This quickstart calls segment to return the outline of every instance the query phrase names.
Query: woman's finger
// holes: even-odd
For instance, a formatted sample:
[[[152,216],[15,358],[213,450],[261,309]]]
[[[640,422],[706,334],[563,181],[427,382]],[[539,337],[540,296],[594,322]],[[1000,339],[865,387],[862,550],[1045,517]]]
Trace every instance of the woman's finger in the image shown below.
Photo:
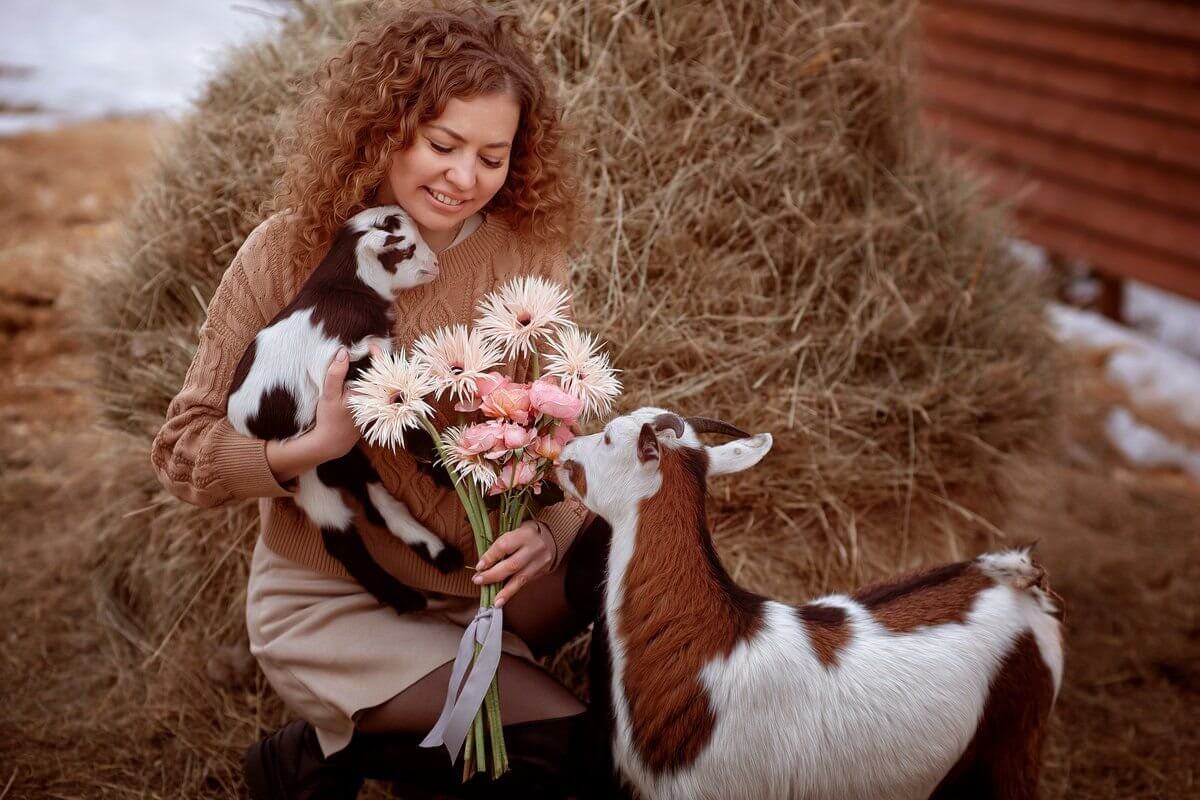
[[[527,567],[509,579],[502,589],[498,592],[494,600],[495,607],[503,607],[506,602],[517,592],[530,582],[535,576],[535,570],[531,567]]]
[[[510,578],[531,563],[533,556],[527,548],[521,548],[512,554],[504,558],[493,566],[477,573],[472,580],[478,584],[491,584]]]
[[[503,534],[494,541],[481,557],[475,566],[476,571],[485,570],[518,550],[522,543],[520,533],[524,527],[524,525]]]
[[[345,347],[339,349],[327,370],[323,388],[324,399],[329,400],[340,399],[343,395],[343,383],[349,367],[348,353]]]

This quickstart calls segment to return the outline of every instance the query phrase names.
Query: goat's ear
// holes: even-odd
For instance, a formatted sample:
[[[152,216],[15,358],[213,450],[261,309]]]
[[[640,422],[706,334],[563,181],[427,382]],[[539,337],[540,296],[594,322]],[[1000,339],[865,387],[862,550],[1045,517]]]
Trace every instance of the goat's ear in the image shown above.
[[[641,428],[638,436],[637,449],[638,459],[640,463],[645,464],[651,462],[657,462],[660,456],[659,451],[659,444],[656,433],[653,427],[650,423],[644,423]]]
[[[773,437],[768,433],[761,433],[748,438],[737,439],[718,446],[706,447],[709,459],[708,475],[713,476],[739,472],[757,464],[770,450],[773,444]]]

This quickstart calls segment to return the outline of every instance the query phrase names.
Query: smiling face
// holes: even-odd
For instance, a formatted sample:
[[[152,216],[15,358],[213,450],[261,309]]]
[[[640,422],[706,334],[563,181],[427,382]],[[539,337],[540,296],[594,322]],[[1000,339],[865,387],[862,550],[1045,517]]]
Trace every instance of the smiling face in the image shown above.
[[[492,93],[468,99],[450,98],[441,117],[419,126],[414,140],[409,147],[392,155],[388,173],[379,194],[379,202],[400,205],[411,215],[424,239],[438,252],[447,247],[463,222],[486,205],[502,187],[508,174],[512,144],[521,117],[517,100],[509,93]]]

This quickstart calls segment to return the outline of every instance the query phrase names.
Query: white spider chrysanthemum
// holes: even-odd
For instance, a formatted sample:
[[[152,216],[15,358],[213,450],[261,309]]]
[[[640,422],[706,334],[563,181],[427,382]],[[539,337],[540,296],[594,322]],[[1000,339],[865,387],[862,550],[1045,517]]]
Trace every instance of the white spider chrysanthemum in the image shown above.
[[[413,360],[422,366],[436,385],[436,397],[440,399],[447,390],[456,401],[465,401],[472,398],[476,390],[476,379],[503,363],[503,354],[499,347],[490,341],[478,330],[468,331],[464,324],[440,328],[414,342]]]
[[[401,353],[385,353],[372,359],[372,366],[348,385],[352,392],[347,402],[356,424],[370,444],[402,449],[405,430],[419,427],[421,418],[428,419],[433,413],[433,408],[423,399],[435,390],[436,385],[420,366]]]
[[[571,328],[573,324],[566,316],[568,294],[560,285],[537,276],[526,276],[513,280],[481,300],[477,309],[481,316],[475,326],[483,335],[502,347],[507,356],[525,355],[531,353],[539,342],[547,339],[558,330]]]
[[[465,427],[449,427],[442,432],[442,443],[450,462],[449,467],[465,478],[472,480],[483,490],[489,490],[496,480],[496,472],[493,463],[486,458],[486,453],[470,453],[461,442],[461,436]]]
[[[599,350],[599,343],[590,333],[576,328],[568,328],[561,331],[557,338],[549,341],[554,352],[547,356],[545,374],[559,377],[562,390],[580,399],[583,405],[581,417],[589,419],[608,414],[622,389],[620,381],[616,377],[616,371],[610,364],[607,354]]]

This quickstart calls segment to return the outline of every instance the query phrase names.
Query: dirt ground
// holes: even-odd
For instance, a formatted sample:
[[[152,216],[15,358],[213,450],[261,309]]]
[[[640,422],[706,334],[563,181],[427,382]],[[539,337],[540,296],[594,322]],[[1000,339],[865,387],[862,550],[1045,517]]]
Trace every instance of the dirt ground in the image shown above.
[[[63,475],[104,474],[89,448],[94,411],[84,388],[90,368],[85,343],[66,333],[74,313],[62,300],[67,284],[112,242],[161,124],[143,121],[105,121],[57,131],[0,139],[0,522],[0,613],[4,642],[0,650],[0,798],[178,797],[181,784],[209,787],[196,796],[227,797],[234,782],[198,753],[185,761],[194,776],[164,774],[190,745],[152,730],[130,730],[106,723],[106,708],[135,694],[139,675],[113,670],[101,658],[106,640],[119,635],[98,617],[88,565],[92,545],[85,519],[105,499],[96,492],[63,489]],[[1018,538],[1036,538],[1055,587],[1068,600],[1069,644],[1067,675],[1047,752],[1044,795],[1056,798],[1193,798],[1199,796],[1200,608],[1200,487],[1177,474],[1136,472],[1106,446],[1097,420],[1120,396],[1102,381],[1096,354],[1079,354],[1080,378],[1071,387],[1069,424],[1062,437],[1060,462],[1031,474],[1009,530]]]

